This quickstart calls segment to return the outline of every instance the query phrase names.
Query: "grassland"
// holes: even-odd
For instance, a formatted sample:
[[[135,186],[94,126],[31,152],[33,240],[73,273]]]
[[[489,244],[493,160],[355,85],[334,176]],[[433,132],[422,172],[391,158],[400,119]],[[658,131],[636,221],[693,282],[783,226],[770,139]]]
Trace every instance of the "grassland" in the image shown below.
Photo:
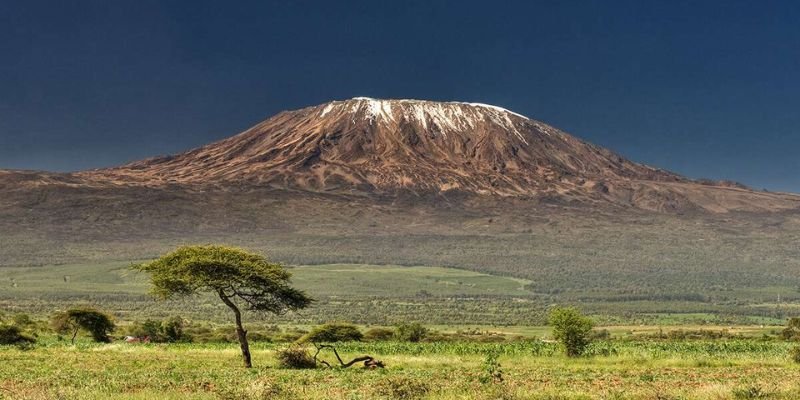
[[[618,295],[616,299],[593,297],[589,289],[582,298],[562,293],[544,293],[538,288],[542,278],[520,278],[457,268],[358,264],[293,265],[294,283],[318,300],[313,308],[301,314],[291,314],[271,321],[281,323],[314,324],[337,319],[366,324],[391,324],[411,320],[444,325],[542,325],[546,308],[553,304],[579,304],[599,322],[608,325],[683,325],[687,324],[726,325],[781,325],[787,317],[800,314],[800,302],[785,285],[738,289],[726,292],[731,298],[664,296],[648,299],[632,293],[626,296]],[[94,305],[116,313],[121,318],[131,320],[147,316],[161,317],[177,313],[189,318],[223,322],[228,321],[227,311],[213,299],[203,298],[157,304],[148,294],[146,278],[129,270],[132,261],[117,261],[38,266],[3,267],[0,279],[0,310],[45,314],[77,303]]]
[[[242,370],[236,345],[140,345],[118,344],[100,345],[81,342],[74,346],[47,339],[34,350],[24,351],[0,347],[0,398],[15,399],[380,399],[710,399],[796,399],[800,394],[800,368],[788,360],[788,343],[739,340],[720,342],[638,342],[614,341],[596,343],[590,350],[591,355],[577,360],[564,358],[556,345],[534,341],[500,344],[456,343],[433,343],[417,344],[385,342],[344,344],[339,347],[347,357],[369,353],[387,362],[386,370],[346,369],[289,370],[278,367],[273,358],[276,345],[260,343],[254,345],[255,369]],[[483,380],[485,355],[491,352],[499,353],[502,382]]]
[[[590,213],[567,207],[506,203],[467,210],[443,201],[434,206],[408,209],[389,204],[287,198],[243,193],[242,203],[259,204],[220,215],[212,200],[203,210],[178,208],[154,220],[138,218],[168,199],[158,198],[138,212],[122,204],[115,207],[118,215],[76,220],[55,212],[53,221],[42,228],[44,222],[25,213],[0,219],[0,298],[8,299],[7,268],[39,267],[51,271],[55,266],[76,265],[102,274],[106,265],[154,257],[185,243],[227,243],[267,254],[274,260],[290,265],[321,265],[346,264],[444,267],[528,281],[523,291],[470,291],[442,285],[395,294],[394,281],[365,284],[345,297],[312,292],[327,315],[363,323],[387,323],[395,314],[414,319],[427,318],[429,323],[542,324],[542,311],[550,304],[578,304],[605,324],[659,324],[666,320],[676,324],[777,324],[800,311],[800,217],[797,213],[709,215],[680,216],[645,213],[616,213],[601,210]],[[85,293],[87,301],[120,303],[117,308],[146,307],[132,297],[141,292],[122,290],[123,298],[103,291]],[[30,308],[37,304],[23,304],[31,297],[20,296],[15,306]],[[198,219],[178,217],[191,211]],[[386,295],[361,294],[386,290]],[[93,203],[80,205],[89,213]],[[323,284],[313,289],[327,291]],[[316,321],[311,314],[306,322]]]
[[[208,338],[230,333],[230,312],[215,299],[203,297],[160,303],[147,296],[147,279],[128,270],[131,261],[152,256],[184,242],[225,242],[268,252],[274,259],[290,264],[295,283],[318,300],[311,309],[280,317],[245,316],[252,335],[269,333],[275,324],[283,331],[335,320],[356,322],[364,327],[420,320],[442,334],[472,329],[507,335],[501,343],[438,342],[415,344],[385,342],[348,344],[340,347],[347,357],[369,353],[387,362],[387,370],[291,370],[278,367],[273,356],[280,343],[257,342],[253,345],[256,368],[251,371],[241,369],[237,345],[225,342],[163,345],[92,344],[81,341],[74,347],[43,333],[35,349],[0,348],[0,399],[371,399],[420,398],[441,399],[725,399],[800,399],[800,368],[789,359],[791,344],[774,338],[786,317],[800,314],[798,221],[773,228],[770,220],[747,220],[731,227],[695,220],[653,219],[616,225],[582,219],[537,223],[532,230],[498,218],[469,221],[470,234],[380,232],[378,228],[359,226],[364,232],[327,235],[322,225],[313,225],[314,233],[299,231],[261,236],[208,236],[174,240],[106,238],[78,243],[27,240],[26,232],[0,238],[0,245],[17,247],[17,257],[0,262],[0,313],[26,312],[41,320],[56,310],[79,304],[93,304],[115,315],[122,335],[134,321],[180,315],[186,318],[194,332],[208,331]],[[612,339],[594,344],[588,357],[573,360],[563,357],[555,344],[538,341],[551,335],[543,323],[546,310],[554,304],[576,304],[611,333]],[[731,336],[716,340],[665,340],[657,336],[673,329],[724,331]],[[504,381],[481,384],[487,353],[498,352]]]
[[[627,399],[634,400],[699,399],[703,400],[794,399],[800,397],[800,365],[790,360],[790,350],[795,344],[777,339],[782,320],[766,326],[735,326],[712,324],[719,315],[654,313],[649,317],[659,325],[624,324],[603,326],[610,338],[596,341],[589,347],[586,358],[566,359],[559,345],[550,341],[550,328],[535,325],[549,305],[541,295],[530,292],[531,281],[453,268],[343,264],[292,266],[295,284],[318,297],[318,304],[303,313],[274,319],[248,314],[246,321],[252,337],[255,369],[242,369],[238,346],[233,343],[229,312],[211,298],[198,297],[178,302],[159,303],[148,297],[146,277],[131,272],[128,261],[103,263],[4,268],[0,300],[7,322],[15,312],[26,311],[35,317],[30,329],[40,332],[36,346],[28,351],[0,345],[0,399],[40,400],[61,399],[210,399],[228,400],[285,399],[493,399]],[[369,353],[387,363],[386,370],[345,369],[292,370],[278,366],[274,353],[290,343],[261,341],[258,336],[270,340],[313,324],[333,320],[346,320],[370,324],[390,324],[414,320],[426,321],[434,332],[432,343],[380,342],[345,343],[337,345],[345,359]],[[82,336],[75,346],[47,331],[45,318],[55,310],[76,304],[91,304],[112,312],[119,325],[118,338],[136,321],[179,314],[188,318],[188,333],[214,339],[210,342],[167,344],[90,343]],[[664,339],[674,330],[720,332],[722,339]],[[502,380],[492,378],[486,359],[489,354],[497,354]],[[686,320],[702,321],[695,325],[685,325]],[[617,321],[612,315],[604,320]]]
[[[294,283],[317,299],[314,307],[300,314],[291,314],[268,321],[309,324],[338,320],[369,324],[391,324],[411,320],[443,324],[510,324],[531,325],[541,321],[544,305],[536,301],[525,288],[530,281],[450,268],[334,264],[291,267]],[[130,270],[130,262],[112,262],[100,264],[81,264],[39,267],[8,267],[3,269],[4,276],[0,282],[0,310],[41,315],[76,304],[90,304],[110,311],[123,320],[130,320],[178,314],[188,318],[227,323],[230,317],[227,310],[216,299],[207,297],[162,303],[155,302],[147,293],[147,278]]]
[[[507,277],[502,277],[451,268],[431,267],[413,267],[381,265],[334,264],[330,265],[300,266],[292,267],[293,283],[302,289],[321,297],[351,297],[355,295],[378,297],[412,297],[424,292],[446,296],[467,295],[528,295],[525,287],[531,281]],[[37,296],[62,295],[79,297],[86,294],[144,294],[147,289],[147,279],[128,268],[133,262],[112,262],[100,264],[79,264],[38,267],[8,267],[3,269],[4,277],[0,295],[11,296]]]

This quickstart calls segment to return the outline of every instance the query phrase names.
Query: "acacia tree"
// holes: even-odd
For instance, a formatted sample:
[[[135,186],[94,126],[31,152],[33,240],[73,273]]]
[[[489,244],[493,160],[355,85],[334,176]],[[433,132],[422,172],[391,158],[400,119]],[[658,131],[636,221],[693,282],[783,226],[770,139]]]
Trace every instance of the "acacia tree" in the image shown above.
[[[77,308],[72,308],[66,311],[55,314],[51,322],[55,331],[61,334],[71,334],[71,341],[74,345],[78,332],[82,329],[90,333],[94,341],[107,343],[111,341],[110,334],[114,331],[116,327],[110,316],[102,312],[92,308],[79,307]]]
[[[261,255],[250,253],[241,249],[214,245],[181,247],[151,262],[132,266],[133,268],[150,274],[153,294],[162,299],[193,295],[202,292],[209,292],[217,295],[224,304],[231,309],[235,317],[236,331],[246,369],[252,367],[251,357],[247,337],[247,331],[243,328],[240,306],[253,311],[280,314],[305,308],[313,301],[305,293],[290,286],[289,282],[291,275],[281,265],[271,262]]]

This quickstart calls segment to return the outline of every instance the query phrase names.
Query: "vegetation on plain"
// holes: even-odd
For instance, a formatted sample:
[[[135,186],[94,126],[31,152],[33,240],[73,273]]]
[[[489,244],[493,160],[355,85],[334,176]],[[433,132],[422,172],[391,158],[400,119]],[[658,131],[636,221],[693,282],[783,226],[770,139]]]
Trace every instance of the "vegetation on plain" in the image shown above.
[[[399,312],[394,323],[376,326],[344,322],[294,325],[276,324],[272,318],[308,306],[312,299],[291,284],[289,270],[256,254],[219,246],[193,246],[180,249],[135,268],[145,272],[154,293],[179,304],[183,311],[196,315],[192,307],[213,311],[212,301],[235,316],[232,323],[160,314],[117,312],[116,316],[88,305],[73,305],[43,321],[42,314],[0,314],[0,400],[58,398],[83,399],[117,398],[126,399],[368,399],[641,399],[792,399],[800,397],[800,318],[788,318],[785,327],[761,329],[748,333],[730,328],[680,327],[635,334],[619,329],[594,329],[596,321],[574,307],[552,307],[547,317],[548,326],[528,333],[511,333],[503,327],[447,328],[427,326]],[[248,372],[232,367],[237,349],[230,344],[237,343]],[[123,339],[122,333],[138,338],[148,337],[150,343],[107,343]],[[250,351],[264,361],[253,369]],[[435,301],[435,292],[428,292],[423,301]],[[249,317],[249,333],[242,324]],[[258,315],[271,316],[269,324]]]
[[[150,273],[153,294],[163,299],[193,295],[204,292],[215,294],[234,314],[237,335],[245,367],[252,368],[252,363],[247,332],[243,325],[241,308],[236,302],[242,302],[248,310],[276,314],[303,309],[313,301],[302,291],[296,289],[289,284],[291,275],[279,264],[273,263],[264,257],[241,249],[222,246],[209,245],[207,246],[184,246],[153,261],[133,266],[138,270]]]
[[[302,342],[325,343],[329,343],[353,341],[361,341],[364,337],[364,335],[358,327],[349,323],[335,322],[325,324],[315,327],[308,333],[299,340]]]
[[[584,315],[574,307],[555,307],[550,312],[548,320],[548,324],[553,327],[553,337],[561,342],[564,346],[567,356],[572,357],[577,357],[583,355],[586,348],[591,343],[591,338],[590,334],[594,325],[593,321]]]
[[[85,307],[75,307],[63,312],[57,312],[52,318],[51,323],[53,328],[57,333],[70,336],[71,343],[75,343],[79,331],[83,330],[88,332],[94,341],[106,343],[111,341],[110,334],[114,332],[116,328],[111,316],[103,312],[93,308]]]
[[[0,345],[14,345],[23,348],[29,348],[37,341],[34,337],[25,334],[21,328],[15,325],[10,325],[0,324]]]
[[[412,342],[420,342],[428,336],[429,330],[419,322],[412,322],[410,323],[403,323],[397,326],[394,331],[394,337],[398,340]]]

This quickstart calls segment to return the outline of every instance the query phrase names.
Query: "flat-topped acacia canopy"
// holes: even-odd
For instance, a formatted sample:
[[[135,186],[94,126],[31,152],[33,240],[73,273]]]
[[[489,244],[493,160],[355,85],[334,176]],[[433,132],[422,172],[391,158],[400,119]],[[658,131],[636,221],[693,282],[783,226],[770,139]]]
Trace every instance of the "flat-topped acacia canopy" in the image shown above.
[[[162,299],[191,295],[202,292],[216,293],[222,301],[234,312],[237,331],[245,366],[252,366],[246,330],[242,327],[241,314],[239,304],[243,304],[248,310],[280,314],[305,308],[313,301],[304,292],[294,288],[290,284],[291,274],[279,264],[270,262],[266,257],[237,248],[217,245],[202,245],[181,247],[151,262],[135,265],[134,269],[149,273],[152,285],[152,293]]]

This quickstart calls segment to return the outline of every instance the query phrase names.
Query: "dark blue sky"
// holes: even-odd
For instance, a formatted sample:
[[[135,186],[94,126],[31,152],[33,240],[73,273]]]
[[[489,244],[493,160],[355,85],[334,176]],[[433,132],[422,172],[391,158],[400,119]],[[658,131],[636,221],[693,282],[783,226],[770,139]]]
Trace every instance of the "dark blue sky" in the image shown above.
[[[388,2],[326,1],[234,2],[212,1],[0,1],[0,168],[71,170],[113,165],[158,154],[177,152],[236,133],[281,110],[357,96],[473,101],[499,105],[548,123],[636,160],[692,176],[738,180],[758,188],[800,191],[800,2],[794,1],[408,1]]]

